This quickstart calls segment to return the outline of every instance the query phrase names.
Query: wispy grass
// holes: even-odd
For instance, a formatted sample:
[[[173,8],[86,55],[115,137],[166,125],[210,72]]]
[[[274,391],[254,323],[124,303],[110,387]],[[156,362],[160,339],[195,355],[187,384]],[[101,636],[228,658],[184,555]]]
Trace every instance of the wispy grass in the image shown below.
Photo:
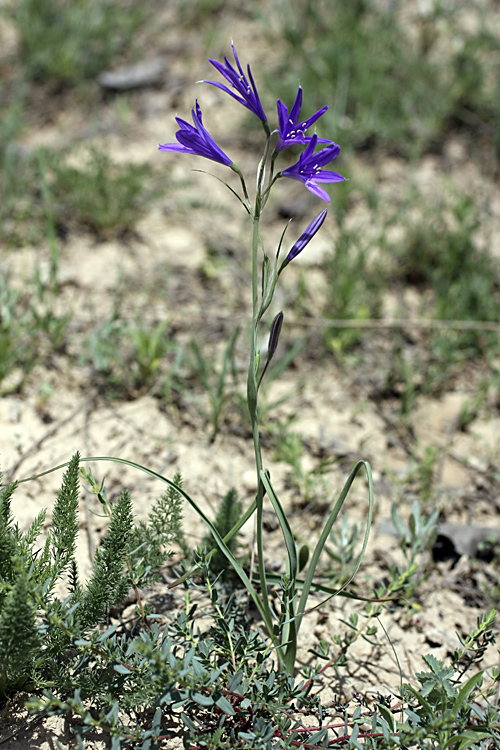
[[[447,196],[444,192],[441,201],[433,202],[417,194],[411,201],[412,209],[402,226],[403,236],[397,243],[391,243],[388,248],[392,259],[392,281],[402,282],[422,292],[422,315],[442,320],[494,322],[500,319],[500,295],[498,289],[499,262],[490,254],[489,248],[482,249],[478,246],[477,233],[481,223],[481,215],[473,197],[457,194]],[[499,346],[498,333],[471,330],[436,332],[432,338],[433,353],[444,363],[462,362],[472,357],[494,355]]]
[[[115,0],[74,0],[70,3],[63,0],[15,0],[6,5],[5,12],[15,28],[18,36],[17,59],[27,80],[33,83],[47,82],[57,86],[73,86],[96,76],[108,66],[117,52],[128,50],[143,16],[143,5]]]
[[[499,40],[488,21],[489,11],[478,5],[469,6],[467,24],[462,9],[439,0],[420,12],[416,3],[413,11],[404,0],[382,3],[371,0],[299,0],[292,5],[281,0],[274,0],[285,49],[278,71],[274,70],[268,84],[273,90],[278,80],[281,98],[285,86],[289,106],[293,101],[299,76],[304,90],[304,105],[309,113],[328,103],[331,111],[323,118],[321,132],[347,147],[370,148],[381,146],[406,156],[414,156],[442,141],[450,127],[459,128],[493,145],[496,151],[499,146]]]
[[[129,322],[121,319],[118,313],[90,332],[83,342],[80,363],[91,367],[92,381],[98,385],[100,391],[109,399],[130,398],[151,389],[171,403],[175,392],[184,391],[181,380],[184,362],[184,349],[169,335],[167,322],[163,321],[159,323]]]
[[[53,161],[52,171],[53,177],[53,192],[58,220],[67,224],[89,228],[99,235],[105,236],[120,234],[133,228],[146,204],[153,197],[154,192],[151,188],[151,170],[148,165],[129,163],[118,165],[102,150],[92,148],[82,167],[75,167],[56,157]]]
[[[326,258],[324,266],[325,274],[325,316],[331,319],[340,320],[344,319],[363,320],[380,317],[385,280],[381,269],[370,257],[370,241],[364,238],[362,231],[345,229],[341,232],[332,251]],[[330,328],[325,331],[324,339],[327,349],[341,356],[344,351],[359,343],[361,337],[360,330],[355,328],[338,329]]]
[[[132,230],[148,205],[160,192],[159,184],[150,167],[145,164],[117,164],[102,150],[91,148],[87,157],[80,166],[71,165],[69,156],[55,151],[25,154],[15,145],[5,148],[0,173],[0,187],[5,198],[0,205],[0,240],[10,247],[41,243],[46,236],[47,220],[47,205],[41,200],[42,180],[46,180],[50,196],[50,205],[56,233],[64,237],[72,230],[90,230],[99,238],[116,237]],[[44,165],[43,175],[40,169],[41,158]],[[163,180],[163,190],[167,183]]]

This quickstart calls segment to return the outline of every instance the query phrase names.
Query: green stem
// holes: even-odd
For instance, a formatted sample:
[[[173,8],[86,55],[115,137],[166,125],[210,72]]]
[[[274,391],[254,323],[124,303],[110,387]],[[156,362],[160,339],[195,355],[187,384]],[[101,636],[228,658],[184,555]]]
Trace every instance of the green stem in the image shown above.
[[[269,186],[265,191],[263,190],[264,184],[266,165],[268,159],[270,148],[271,134],[269,134],[266,141],[263,155],[258,167],[257,180],[257,190],[255,210],[254,220],[259,218],[266,203],[269,192]]]
[[[267,584],[264,557],[263,532],[263,510],[264,488],[261,478],[261,472],[263,468],[258,421],[258,392],[257,375],[259,359],[257,349],[257,340],[259,317],[258,268],[260,237],[259,227],[260,205],[260,191],[258,191],[253,222],[252,259],[252,304],[253,308],[251,346],[247,385],[247,400],[253,436],[257,478],[256,513],[257,557],[262,604],[268,616],[268,622],[272,622],[272,613],[269,605]],[[281,663],[281,654],[278,648],[278,656]],[[268,634],[273,638],[273,633]]]
[[[271,360],[268,358],[266,362],[259,378],[258,384],[257,385],[257,389],[259,389],[261,385],[263,378],[267,370],[269,364]]]

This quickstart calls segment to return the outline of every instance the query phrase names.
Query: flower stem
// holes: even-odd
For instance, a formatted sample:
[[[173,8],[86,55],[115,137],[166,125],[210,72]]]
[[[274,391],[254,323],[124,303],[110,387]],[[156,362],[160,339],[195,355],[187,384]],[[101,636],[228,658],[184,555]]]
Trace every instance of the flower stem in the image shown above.
[[[252,261],[252,330],[247,387],[247,400],[254,444],[257,480],[256,511],[256,525],[257,557],[259,580],[261,588],[263,605],[268,615],[268,623],[273,619],[269,602],[264,558],[263,539],[263,510],[264,488],[261,477],[261,472],[263,468],[258,420],[258,388],[257,379],[259,360],[259,353],[257,349],[257,341],[259,317],[258,270],[260,235],[259,225],[260,209],[259,191],[257,196],[255,212],[253,218]],[[280,650],[278,648],[278,656],[281,662]],[[274,633],[269,633],[270,637],[274,639]]]

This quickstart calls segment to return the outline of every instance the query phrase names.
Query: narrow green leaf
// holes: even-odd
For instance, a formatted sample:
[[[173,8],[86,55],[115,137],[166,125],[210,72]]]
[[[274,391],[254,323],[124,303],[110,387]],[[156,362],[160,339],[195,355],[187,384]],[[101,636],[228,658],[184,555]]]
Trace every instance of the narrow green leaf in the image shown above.
[[[184,713],[181,714],[181,719],[187,728],[192,732],[196,733],[198,730],[196,726],[192,720]]]
[[[378,712],[382,718],[386,721],[390,731],[392,732],[396,731],[396,721],[394,716],[390,710],[384,704],[377,703],[376,706]]]
[[[451,713],[456,718],[461,708],[473,689],[480,684],[483,678],[483,672],[479,672],[472,676],[461,688],[454,702]]]
[[[425,710],[428,715],[432,717],[434,710],[430,703],[426,701],[424,697],[416,690],[410,685],[406,685],[406,687],[413,695],[422,706]]]
[[[361,551],[356,561],[350,576],[340,589],[330,596],[335,596],[342,592],[350,583],[358,571],[365,553],[368,542],[372,521],[374,501],[373,483],[370,465],[365,461],[358,461],[352,470],[333,509],[324,527],[313,553],[305,579],[302,586],[302,592],[298,608],[299,618],[306,610],[306,606],[319,558],[328,539],[330,532],[347,497],[355,478],[360,470],[364,468],[368,483],[368,510],[365,535]],[[301,623],[299,619],[297,630],[299,630]]]
[[[286,546],[289,566],[290,569],[288,573],[294,582],[297,574],[297,551],[296,546],[291,528],[289,524],[288,519],[265,471],[261,470],[260,474],[261,480],[264,486],[278,518],[280,526]]]
[[[309,558],[309,546],[306,544],[302,544],[299,550],[298,559],[298,568],[300,573],[306,566]]]

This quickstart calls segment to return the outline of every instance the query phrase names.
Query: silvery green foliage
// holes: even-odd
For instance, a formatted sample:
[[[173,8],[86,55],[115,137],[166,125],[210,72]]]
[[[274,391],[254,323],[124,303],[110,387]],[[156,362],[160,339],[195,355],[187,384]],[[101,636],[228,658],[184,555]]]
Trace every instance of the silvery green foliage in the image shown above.
[[[126,627],[117,624],[103,632],[96,630],[85,638],[75,639],[67,653],[67,672],[70,676],[64,695],[52,689],[44,689],[42,697],[33,697],[28,704],[38,715],[60,715],[79,718],[82,722],[76,729],[83,739],[88,732],[99,728],[113,738],[114,746],[156,747],[175,727],[184,734],[186,747],[271,747],[291,748],[298,738],[305,739],[300,724],[293,721],[282,708],[319,711],[318,698],[313,695],[314,680],[303,677],[295,679],[276,667],[268,642],[257,630],[249,628],[241,602],[233,597],[223,603],[210,578],[207,558],[200,552],[197,581],[185,582],[185,606],[162,627],[151,617],[147,626],[133,635]],[[198,614],[202,606],[214,622],[201,632],[198,626]],[[307,733],[307,737],[319,734],[316,730]]]
[[[62,697],[46,689],[44,697],[30,700],[31,708],[41,715],[79,716],[80,724],[76,729],[82,739],[97,728],[111,736],[114,747],[155,748],[172,735],[182,735],[185,748],[261,750],[301,747],[317,750],[327,747],[352,748],[429,748],[461,750],[471,747],[488,749],[499,746],[498,711],[491,700],[496,693],[496,672],[489,678],[484,671],[465,675],[472,663],[480,664],[487,646],[493,639],[494,612],[481,619],[447,665],[431,656],[424,657],[425,669],[416,676],[420,684],[404,685],[400,696],[379,698],[377,704],[365,703],[360,696],[350,703],[340,702],[332,719],[330,702],[322,706],[322,690],[329,682],[319,665],[303,668],[295,678],[276,667],[276,660],[266,638],[255,628],[249,626],[244,597],[224,599],[209,577],[209,559],[200,552],[196,579],[184,579],[184,606],[162,626],[150,619],[150,627],[131,636],[120,624],[73,643],[72,668],[73,691]],[[201,631],[199,613],[209,617],[210,623]],[[326,647],[320,657],[330,662]],[[304,714],[315,719],[304,723]]]

